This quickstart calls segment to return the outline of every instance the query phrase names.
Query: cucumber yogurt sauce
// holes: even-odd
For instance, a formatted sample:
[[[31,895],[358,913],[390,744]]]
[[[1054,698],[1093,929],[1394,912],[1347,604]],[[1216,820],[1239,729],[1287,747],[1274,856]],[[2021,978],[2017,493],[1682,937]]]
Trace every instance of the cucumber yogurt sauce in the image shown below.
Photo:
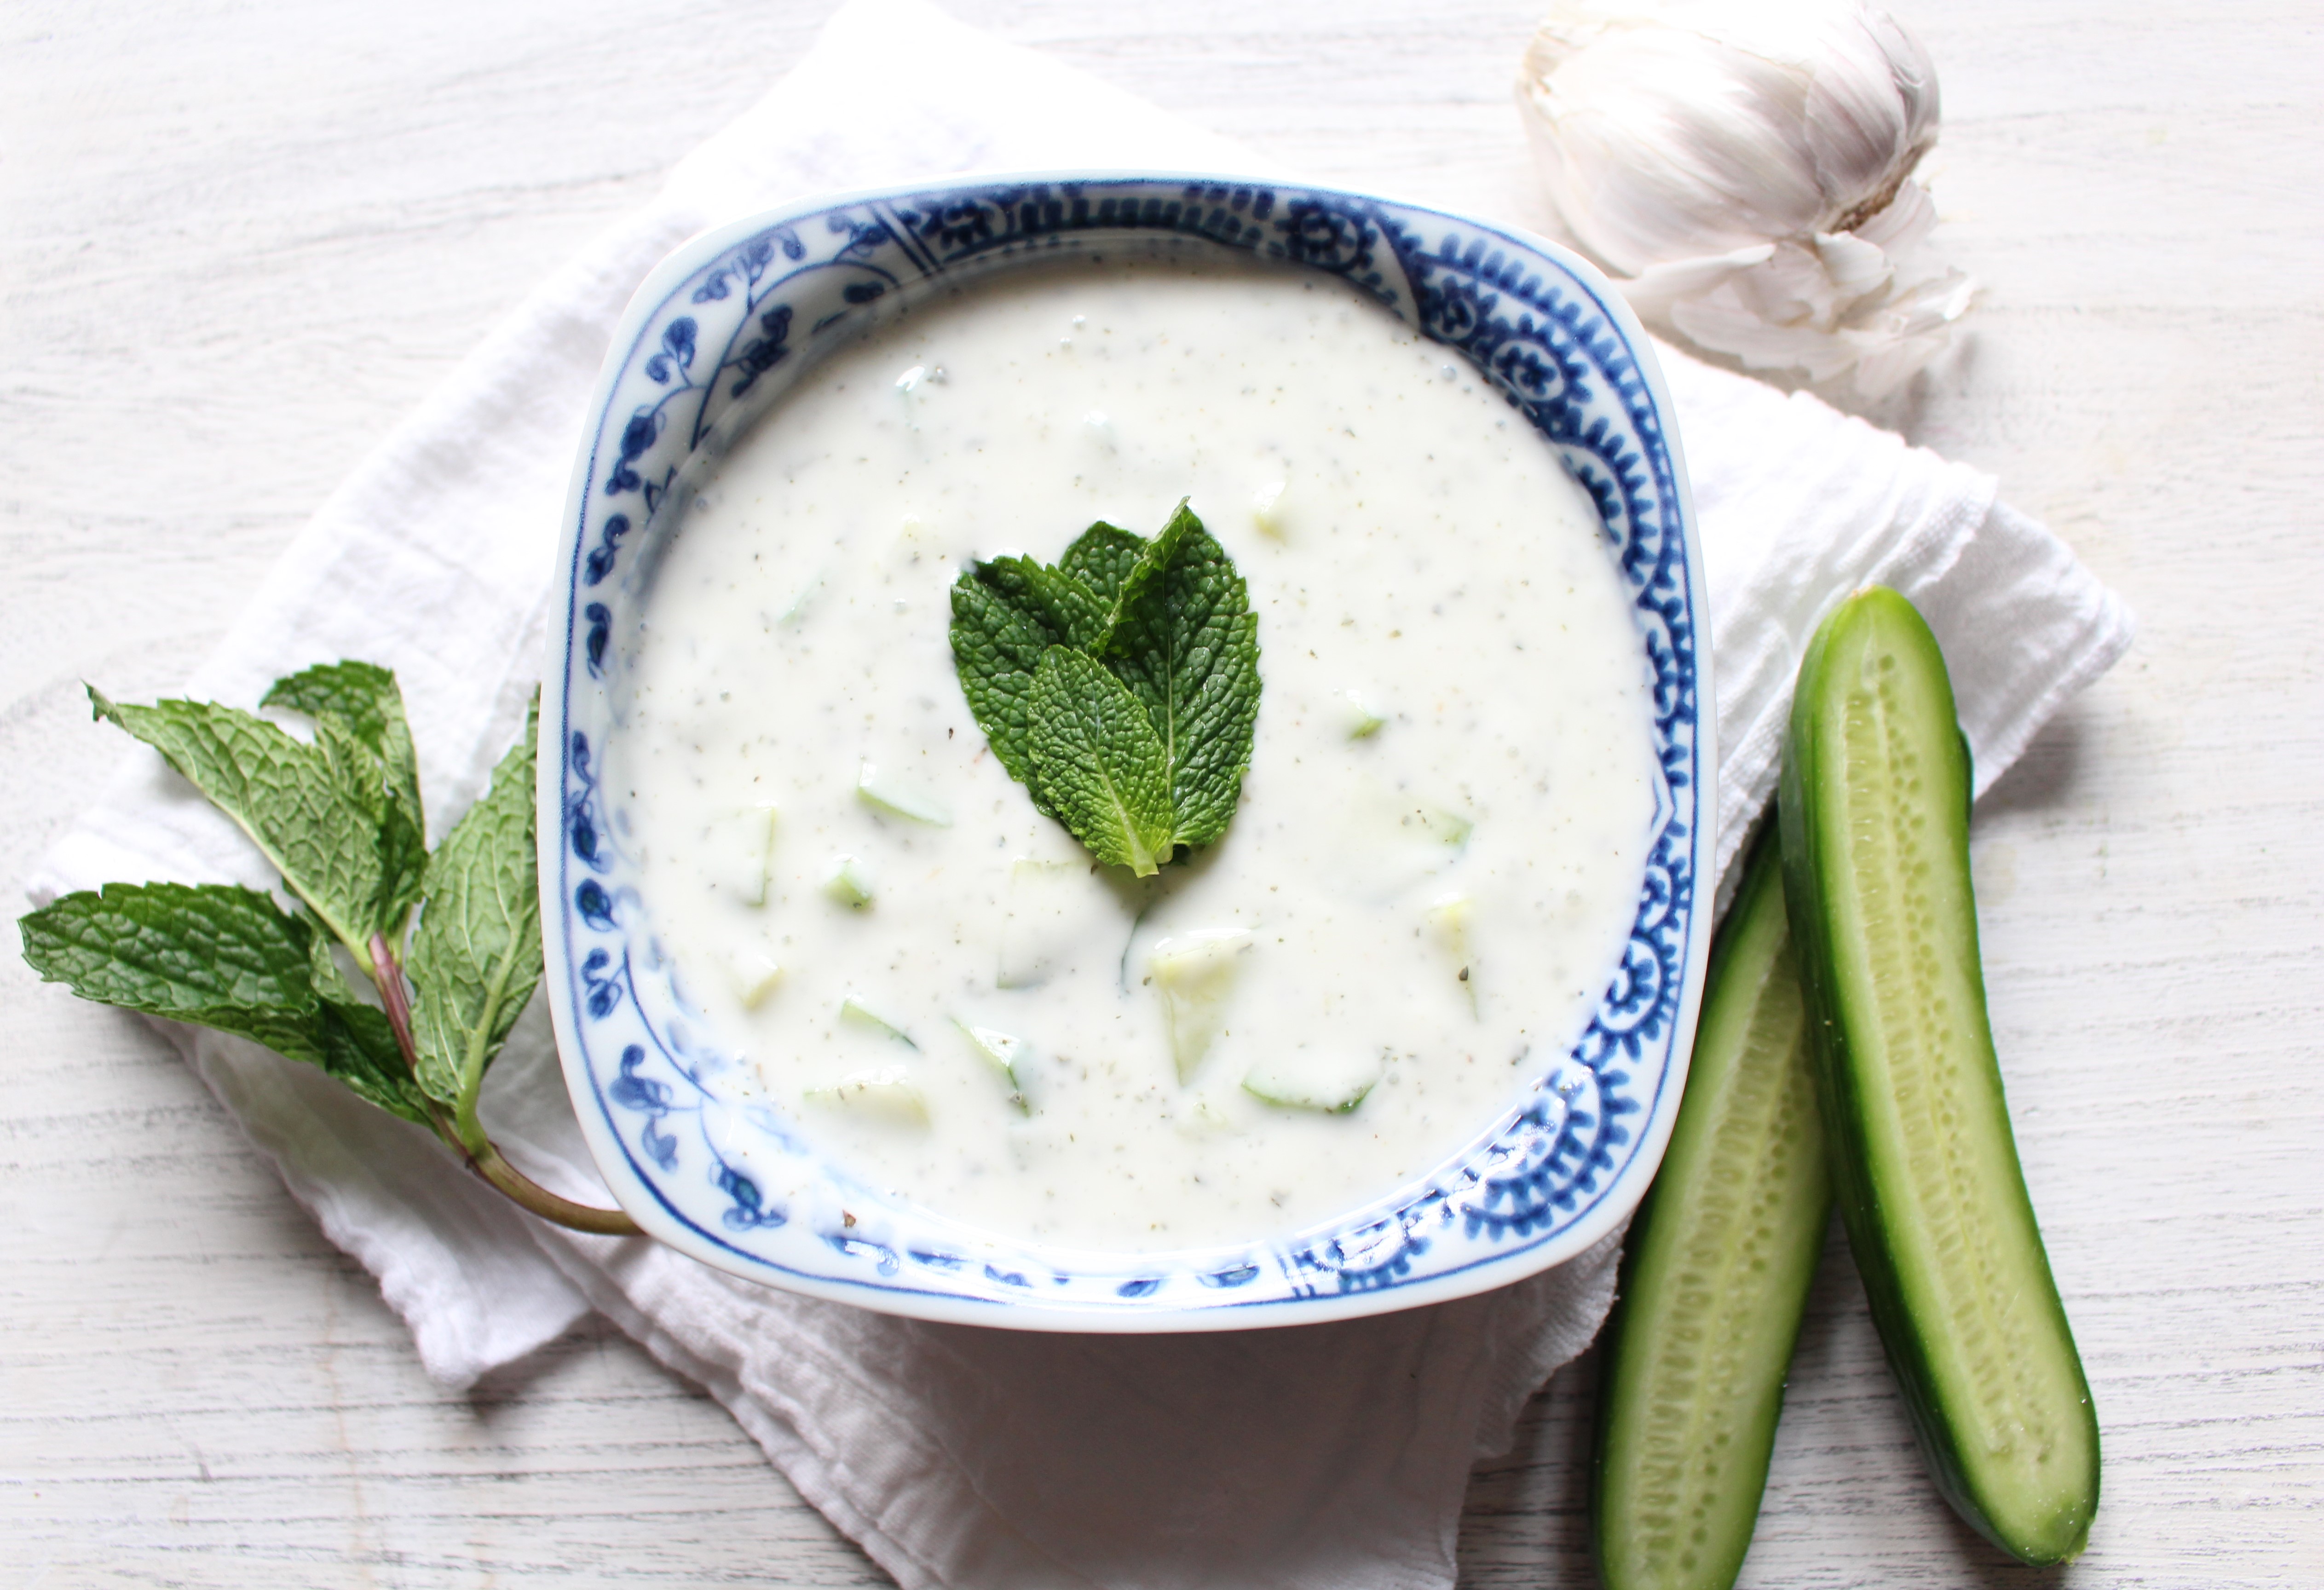
[[[1118,1253],[1228,1245],[1314,1225],[1424,1175],[1491,1124],[1572,1046],[1616,969],[1640,885],[1654,797],[1646,666],[1594,508],[1531,427],[1469,370],[1336,280],[1277,270],[1158,261],[1039,266],[919,302],[813,370],[701,481],[652,577],[624,721],[608,749],[607,787],[625,812],[652,932],[722,1068],[708,1084],[734,1101],[770,1105],[858,1181],[993,1233]],[[1096,519],[1151,537],[1185,497],[1235,560],[1257,614],[1262,697],[1240,806],[1222,840],[1146,881],[1098,865],[997,763],[965,705],[948,645],[949,586],[970,562],[1015,551],[1049,562]]]

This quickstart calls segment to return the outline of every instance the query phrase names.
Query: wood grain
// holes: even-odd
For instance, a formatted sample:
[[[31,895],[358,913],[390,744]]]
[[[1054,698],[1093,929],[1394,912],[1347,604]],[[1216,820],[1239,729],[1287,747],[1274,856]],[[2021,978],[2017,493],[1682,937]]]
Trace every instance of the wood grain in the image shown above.
[[[1974,840],[1994,1013],[2028,1177],[2093,1383],[2106,1442],[2105,1502],[2087,1557],[2060,1575],[2015,1569],[1955,1522],[1926,1485],[1838,1236],[1819,1278],[1746,1585],[2069,1585],[2179,1590],[2324,1585],[2324,704],[2315,593],[2324,588],[2324,44],[2312,4],[1915,0],[1902,6],[1943,68],[1948,129],[1934,164],[1947,250],[1987,286],[1961,354],[1874,416],[1998,476],[2130,599],[2144,625],[2132,657],[2058,720],[1978,808]],[[0,877],[11,888],[113,766],[118,747],[88,723],[78,681],[134,695],[169,687],[194,664],[306,512],[541,275],[652,190],[670,162],[748,103],[807,47],[828,0],[335,5],[319,0],[18,0],[0,18]],[[162,1041],[128,1018],[76,1003],[0,958],[0,1585],[879,1585],[883,1577],[778,1479],[720,1411],[602,1329],[581,1332],[467,1397],[433,1388],[363,1271],[324,1242]],[[1541,216],[1506,87],[1532,14],[1530,0],[1450,0],[1429,14],[1382,0],[1156,7],[960,0],[956,14],[1073,62],[1313,173],[1531,224]],[[1479,1467],[1460,1537],[1465,1585],[1586,1585],[1587,1359],[1532,1403],[1512,1454]]]

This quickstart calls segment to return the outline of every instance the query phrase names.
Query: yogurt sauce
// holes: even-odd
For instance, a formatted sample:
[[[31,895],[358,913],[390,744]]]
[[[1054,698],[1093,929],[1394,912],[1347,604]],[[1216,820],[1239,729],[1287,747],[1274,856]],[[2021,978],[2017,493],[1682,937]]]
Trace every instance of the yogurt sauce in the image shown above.
[[[1274,269],[1085,262],[1023,271],[923,302],[825,362],[703,478],[652,578],[624,721],[609,751],[608,786],[625,811],[652,932],[724,1066],[709,1084],[736,1101],[770,1104],[856,1180],[994,1234],[1120,1253],[1240,1243],[1316,1224],[1423,1175],[1493,1123],[1575,1041],[1618,964],[1641,880],[1655,779],[1645,665],[1594,509],[1536,433],[1467,369],[1336,281]],[[1100,868],[999,766],[965,706],[948,647],[949,587],[966,562],[1017,550],[1050,562],[1094,519],[1153,535],[1185,496],[1236,561],[1257,613],[1263,693],[1240,810],[1222,841],[1144,884]]]

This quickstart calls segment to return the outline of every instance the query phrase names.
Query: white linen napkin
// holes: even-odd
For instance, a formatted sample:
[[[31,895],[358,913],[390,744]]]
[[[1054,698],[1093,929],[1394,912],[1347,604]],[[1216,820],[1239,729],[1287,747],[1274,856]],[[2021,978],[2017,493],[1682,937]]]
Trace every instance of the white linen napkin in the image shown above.
[[[1456,1526],[1471,1462],[1505,1448],[1524,1399],[1589,1342],[1611,1300],[1615,1240],[1556,1271],[1481,1298],[1339,1325],[1178,1337],[1060,1337],[915,1323],[759,1289],[644,1241],[583,1237],[539,1225],[447,1165],[432,1138],[364,1106],[321,1073],[212,1032],[171,1034],[332,1238],[374,1272],[434,1376],[457,1386],[541,1345],[593,1307],[720,1400],[806,1496],[907,1586],[1443,1586],[1453,1582]],[[1264,172],[1264,161],[1074,71],[959,25],[918,0],[848,0],[797,70],[676,169],[662,196],[547,281],[319,510],[186,694],[249,705],[278,675],[346,656],[393,666],[405,689],[436,829],[466,806],[511,737],[542,664],[549,576],[571,455],[609,333],[631,291],[662,253],[699,229],[805,194],[970,170],[1120,165]],[[1994,501],[1994,482],[1827,409],[1663,351],[1692,471],[1708,561],[1720,726],[1722,872],[1771,789],[1794,666],[1816,620],[1848,588],[1889,583],[1921,604],[1947,650],[1983,789],[2061,703],[2114,661],[2130,637],[2125,610],[2044,528]],[[34,878],[35,899],[112,880],[273,881],[236,832],[142,749]],[[560,1191],[601,1202],[537,1006],[493,1073],[486,1118],[513,1159]]]

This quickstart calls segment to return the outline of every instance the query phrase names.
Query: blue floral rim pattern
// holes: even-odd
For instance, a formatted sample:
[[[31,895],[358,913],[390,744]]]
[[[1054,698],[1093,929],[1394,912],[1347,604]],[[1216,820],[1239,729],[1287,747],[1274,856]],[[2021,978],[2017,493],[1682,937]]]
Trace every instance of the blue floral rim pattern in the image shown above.
[[[1700,556],[1666,394],[1635,318],[1589,267],[1550,244],[1443,212],[1341,191],[1167,175],[1093,175],[951,183],[806,205],[697,238],[659,269],[632,303],[601,381],[569,500],[543,736],[540,825],[549,989],[569,1089],[597,1160],[619,1199],[659,1238],[742,1276],[889,1311],[990,1324],[1075,1329],[1216,1328],[1338,1318],[1459,1296],[1519,1279],[1577,1254],[1628,1216],[1659,1163],[1691,1046],[1707,929],[1698,870],[1712,854],[1705,779],[1713,770]],[[1640,899],[1622,961],[1582,1039],[1548,1067],[1527,1098],[1425,1180],[1323,1227],[1231,1248],[1150,1255],[1092,1255],[994,1237],[853,1185],[770,1111],[723,1101],[638,905],[620,824],[601,786],[601,750],[617,718],[614,640],[646,594],[648,554],[694,459],[735,435],[826,349],[860,333],[897,295],[1066,250],[1150,249],[1219,250],[1342,278],[1474,365],[1555,449],[1594,501],[1631,602],[1649,678],[1662,781]]]

